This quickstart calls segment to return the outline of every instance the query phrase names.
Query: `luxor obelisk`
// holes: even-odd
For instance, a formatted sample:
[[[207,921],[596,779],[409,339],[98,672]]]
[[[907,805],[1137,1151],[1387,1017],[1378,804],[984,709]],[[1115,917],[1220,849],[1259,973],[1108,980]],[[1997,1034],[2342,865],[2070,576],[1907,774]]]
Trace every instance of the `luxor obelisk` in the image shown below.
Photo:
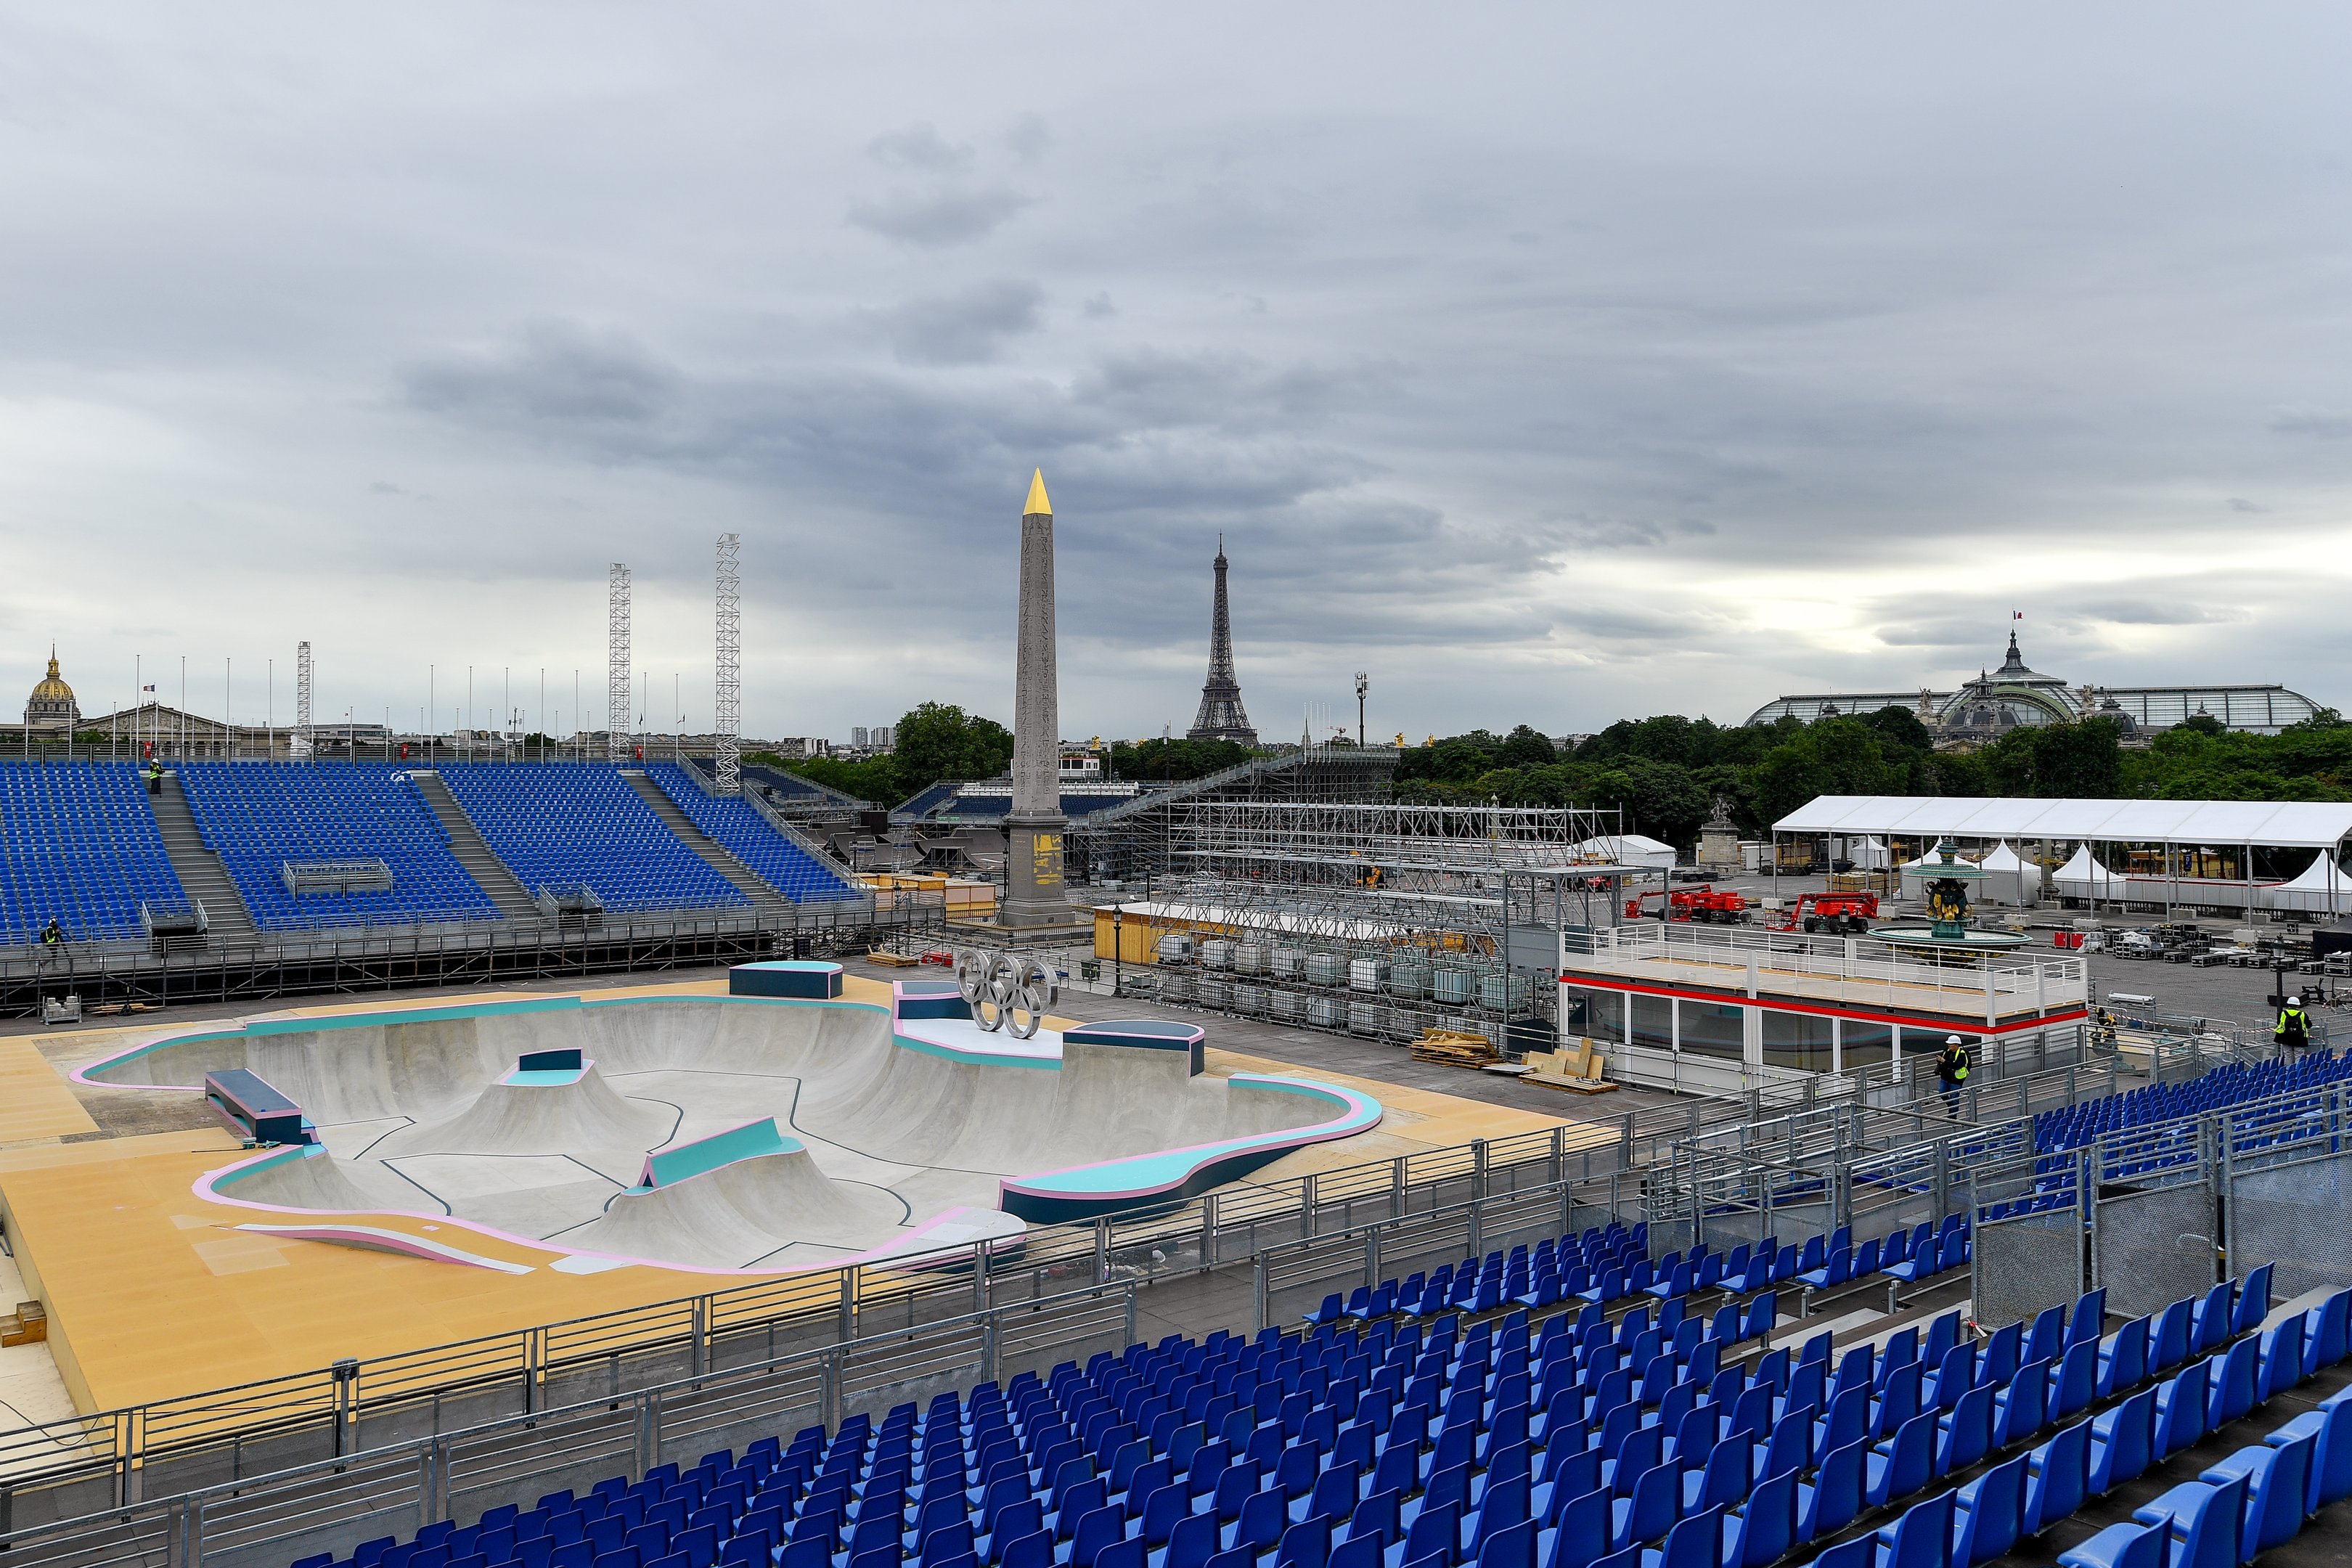
[[[1065,819],[1060,811],[1053,511],[1040,470],[1034,473],[1022,520],[1017,627],[1012,810],[1007,819],[1007,880],[1000,924],[1014,930],[1070,925],[1074,913],[1065,895],[1064,864]]]

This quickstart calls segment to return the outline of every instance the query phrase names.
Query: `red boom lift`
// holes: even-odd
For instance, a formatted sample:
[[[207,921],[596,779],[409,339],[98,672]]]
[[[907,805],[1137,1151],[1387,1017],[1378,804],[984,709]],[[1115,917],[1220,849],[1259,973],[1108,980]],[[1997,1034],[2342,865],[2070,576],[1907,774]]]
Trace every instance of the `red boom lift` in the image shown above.
[[[1783,932],[1801,929],[1808,932],[1861,934],[1868,931],[1868,922],[1878,915],[1878,897],[1875,892],[1828,893],[1805,891],[1770,929]]]
[[[1643,892],[1626,901],[1623,912],[1628,919],[1642,918],[1648,900],[1664,899],[1667,920],[1681,921],[1738,923],[1746,920],[1747,901],[1741,894],[1730,889],[1717,890],[1708,883],[1697,887]]]

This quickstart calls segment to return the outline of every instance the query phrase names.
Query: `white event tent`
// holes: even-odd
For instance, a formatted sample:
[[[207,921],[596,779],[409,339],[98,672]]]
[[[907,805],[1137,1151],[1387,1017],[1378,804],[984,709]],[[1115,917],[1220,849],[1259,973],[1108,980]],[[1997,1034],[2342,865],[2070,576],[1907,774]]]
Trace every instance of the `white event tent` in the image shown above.
[[[2155,903],[2352,910],[2352,889],[2341,872],[2329,873],[2352,829],[2352,803],[1822,795],[1773,824],[1776,847],[1781,834],[1911,840],[1925,847],[1946,836],[1963,842],[2073,844],[2084,850],[2053,879],[2059,892],[2074,897],[2124,898]],[[2315,869],[2287,884],[2264,885],[2249,877],[2226,880],[2168,873],[2120,878],[2105,870],[2095,850],[2101,844],[2162,847],[2168,867],[2177,865],[2175,850],[2306,848],[2322,852]],[[1906,866],[1906,883],[1916,879]]]

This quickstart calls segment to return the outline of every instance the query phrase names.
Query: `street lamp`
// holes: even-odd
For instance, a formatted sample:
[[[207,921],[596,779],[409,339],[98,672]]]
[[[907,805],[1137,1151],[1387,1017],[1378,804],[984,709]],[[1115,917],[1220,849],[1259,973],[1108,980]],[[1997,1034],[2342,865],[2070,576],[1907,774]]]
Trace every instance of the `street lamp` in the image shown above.
[[[1365,743],[1365,702],[1369,686],[1368,672],[1359,671],[1354,675],[1355,691],[1359,703],[1359,746],[1361,750]]]

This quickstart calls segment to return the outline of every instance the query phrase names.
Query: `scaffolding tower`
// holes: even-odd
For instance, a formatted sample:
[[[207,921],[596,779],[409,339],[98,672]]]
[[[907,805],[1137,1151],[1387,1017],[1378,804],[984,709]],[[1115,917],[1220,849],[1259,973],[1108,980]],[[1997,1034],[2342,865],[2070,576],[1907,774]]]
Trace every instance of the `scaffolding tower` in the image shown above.
[[[1433,1026],[1481,1034],[1507,1053],[1549,1038],[1560,961],[1594,925],[1608,922],[1613,887],[1627,870],[1611,850],[1622,829],[1615,809],[1440,806],[1392,802],[1203,799],[1177,805],[1168,825],[1167,874],[1102,901],[1117,906],[1118,985],[1126,993],[1402,1043]]]
[[[631,619],[631,574],[627,564],[616,562],[610,565],[608,586],[608,757],[616,762],[629,759],[632,721]]]
[[[289,745],[289,754],[298,758],[308,758],[313,754],[312,716],[313,710],[313,668],[311,644],[306,639],[298,644],[297,660],[295,731]]]
[[[730,531],[718,536],[716,551],[716,622],[714,721],[716,783],[722,795],[740,793],[740,613],[739,535]]]

